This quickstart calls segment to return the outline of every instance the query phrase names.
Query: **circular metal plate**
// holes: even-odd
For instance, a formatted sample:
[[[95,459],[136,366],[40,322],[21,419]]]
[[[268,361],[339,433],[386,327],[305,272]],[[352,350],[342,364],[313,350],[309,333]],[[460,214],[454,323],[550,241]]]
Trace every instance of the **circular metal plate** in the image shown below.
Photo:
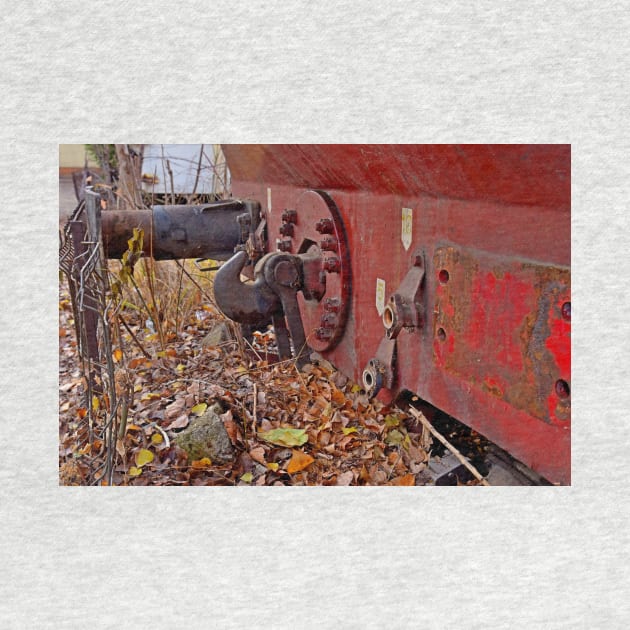
[[[343,335],[351,303],[351,280],[350,257],[346,234],[339,210],[330,196],[322,191],[309,190],[300,195],[295,208],[295,213],[286,215],[285,224],[291,222],[293,227],[284,231],[291,232],[291,254],[309,254],[305,263],[305,288],[303,293],[298,294],[299,307],[308,344],[314,351],[325,352],[335,347]]]

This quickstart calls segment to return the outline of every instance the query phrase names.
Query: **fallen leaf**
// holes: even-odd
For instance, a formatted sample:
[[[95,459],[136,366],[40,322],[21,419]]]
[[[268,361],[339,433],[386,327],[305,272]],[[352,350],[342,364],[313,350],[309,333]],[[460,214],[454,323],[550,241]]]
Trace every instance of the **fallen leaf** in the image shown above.
[[[120,362],[120,361],[122,358],[123,354],[121,349],[118,348],[114,350],[113,354],[113,358],[116,363]]]
[[[164,441],[162,436],[161,433],[153,433],[151,437],[151,442],[154,444],[160,444]]]
[[[304,444],[309,440],[305,433],[305,429],[278,428],[262,433],[258,434],[261,439],[274,444],[282,446],[300,446]]]
[[[352,433],[358,432],[356,427],[342,427],[342,431],[346,436]]]
[[[353,472],[351,471],[347,471],[338,476],[336,484],[339,486],[345,486],[350,485],[350,484],[353,480]]]
[[[331,402],[332,402],[339,406],[343,406],[345,404],[346,398],[345,396],[341,390],[335,388],[332,393],[331,398]]]
[[[279,464],[275,462],[270,462],[268,463],[267,464],[267,468],[275,472],[279,469]]]
[[[391,480],[391,485],[406,486],[415,486],[415,474],[406,474],[395,478]]]
[[[245,482],[250,484],[253,479],[253,474],[250,472],[246,472],[248,473],[244,473],[241,477],[240,480]]]
[[[204,457],[203,459],[197,460],[192,461],[191,466],[195,469],[202,469],[207,468],[207,467],[212,465],[211,461],[208,457]]]
[[[154,458],[154,456],[152,452],[146,449],[141,449],[136,455],[136,466],[140,468],[146,464],[152,462]]]
[[[198,416],[201,416],[206,411],[207,407],[207,403],[200,403],[192,407],[191,412]]]
[[[401,445],[405,440],[405,436],[401,432],[396,429],[392,429],[389,433],[385,439],[385,442],[390,445]]]
[[[171,422],[166,428],[166,430],[181,429],[186,428],[190,421],[187,414],[183,414]]]
[[[142,469],[134,466],[131,466],[128,471],[128,475],[131,476],[138,476],[142,474]]]
[[[265,452],[263,447],[257,447],[250,450],[249,453],[252,459],[257,462],[263,465],[266,465],[265,456],[264,458]]]
[[[300,451],[296,451],[294,450],[291,458],[288,464],[286,469],[289,474],[293,474],[294,473],[302,470],[309,466],[314,460],[314,458],[307,454]]]

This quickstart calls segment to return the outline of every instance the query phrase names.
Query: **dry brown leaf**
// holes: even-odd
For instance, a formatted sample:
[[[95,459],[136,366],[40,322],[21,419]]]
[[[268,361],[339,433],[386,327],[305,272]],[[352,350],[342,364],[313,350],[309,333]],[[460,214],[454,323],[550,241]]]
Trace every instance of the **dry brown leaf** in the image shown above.
[[[186,406],[184,397],[179,398],[165,408],[165,417],[170,420],[180,415]]]
[[[288,464],[286,469],[289,474],[293,474],[294,473],[302,470],[309,466],[315,460],[311,456],[307,454],[300,451],[293,450],[293,454]]]
[[[341,486],[346,486],[351,484],[353,480],[354,476],[353,471],[347,471],[338,476],[337,479],[336,485]]]
[[[415,475],[410,473],[395,478],[391,481],[390,485],[399,486],[415,486]]]
[[[263,465],[267,465],[265,458],[265,452],[264,447],[260,446],[249,450],[249,453],[252,459],[257,462]]]
[[[181,415],[167,426],[165,430],[181,429],[186,428],[189,423],[189,418],[187,413]]]

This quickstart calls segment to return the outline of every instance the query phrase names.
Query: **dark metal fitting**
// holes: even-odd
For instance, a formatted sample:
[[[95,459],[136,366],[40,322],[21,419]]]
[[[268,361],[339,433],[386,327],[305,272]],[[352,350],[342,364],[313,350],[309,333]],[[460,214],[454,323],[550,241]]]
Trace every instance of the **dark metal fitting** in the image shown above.
[[[317,222],[315,227],[316,231],[322,234],[332,234],[334,231],[334,224],[332,220],[327,218],[323,218]]]
[[[341,270],[341,262],[339,258],[335,256],[328,258],[324,261],[323,267],[326,272],[331,273],[339,273]]]
[[[570,321],[571,319],[571,302],[564,302],[561,309],[562,316],[566,321]]]
[[[338,240],[333,237],[326,237],[320,242],[320,246],[321,250],[326,251],[337,251],[338,245]]]
[[[293,261],[286,260],[282,260],[273,267],[273,278],[279,285],[287,287],[297,287],[300,283],[300,275],[298,269]]]
[[[332,329],[320,327],[315,330],[315,336],[317,340],[322,341],[326,341],[332,337],[333,333]]]
[[[336,313],[340,311],[341,305],[341,300],[338,298],[326,298],[324,301],[324,310],[332,313]]]
[[[244,213],[237,216],[237,220],[238,222],[241,227],[247,227],[251,226],[252,220],[251,215],[248,213]]]
[[[416,323],[414,319],[412,309],[408,306],[403,298],[398,293],[391,296],[389,301],[385,307],[382,318],[383,324],[386,330],[387,336],[391,339],[395,339],[401,331],[403,327],[413,327]]]
[[[333,313],[326,313],[321,316],[321,324],[322,328],[333,329],[336,327],[338,320],[337,316]]]
[[[383,386],[384,379],[383,378],[383,370],[378,359],[371,359],[363,371],[362,376],[363,386],[370,398],[377,395],[380,390]]]
[[[289,239],[278,239],[276,243],[277,247],[278,250],[282,252],[289,252],[291,249],[292,245],[292,241]]]
[[[294,224],[292,223],[285,223],[280,226],[279,231],[281,235],[290,237],[294,235]]]
[[[240,323],[254,325],[268,322],[272,314],[280,308],[280,299],[269,286],[264,276],[264,266],[260,262],[256,267],[254,281],[241,282],[241,272],[248,259],[247,254],[241,251],[237,253],[221,267],[214,278],[214,293],[217,305],[224,314],[229,318]]]
[[[285,209],[282,213],[281,217],[283,222],[288,223],[297,224],[297,211],[293,209]]]

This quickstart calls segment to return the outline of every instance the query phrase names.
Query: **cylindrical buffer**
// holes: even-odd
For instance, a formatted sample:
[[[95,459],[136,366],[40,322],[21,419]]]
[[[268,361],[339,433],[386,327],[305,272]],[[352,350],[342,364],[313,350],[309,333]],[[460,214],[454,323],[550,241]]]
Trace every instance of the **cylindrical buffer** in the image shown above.
[[[106,210],[102,212],[102,229],[104,248],[108,258],[120,258],[128,248],[128,241],[133,233],[133,228],[142,228],[144,232],[143,250],[145,254],[159,260],[191,258],[208,258],[216,260],[228,260],[234,253],[234,248],[241,242],[242,230],[237,218],[245,209],[245,204],[240,201],[228,201],[198,206],[180,205],[155,206],[150,210],[120,211]]]

